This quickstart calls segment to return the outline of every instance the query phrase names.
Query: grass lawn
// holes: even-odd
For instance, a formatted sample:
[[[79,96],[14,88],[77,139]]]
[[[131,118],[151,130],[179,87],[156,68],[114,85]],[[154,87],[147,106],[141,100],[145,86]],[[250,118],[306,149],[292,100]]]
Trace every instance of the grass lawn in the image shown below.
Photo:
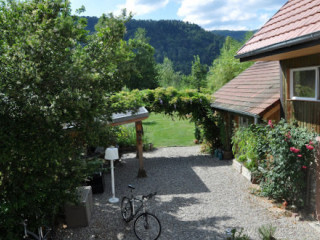
[[[143,121],[144,132],[149,142],[153,143],[155,147],[181,146],[190,146],[195,144],[193,142],[194,138],[194,124],[188,120],[180,120],[177,116],[173,119],[170,117],[163,114],[157,114],[151,113],[148,119]]]

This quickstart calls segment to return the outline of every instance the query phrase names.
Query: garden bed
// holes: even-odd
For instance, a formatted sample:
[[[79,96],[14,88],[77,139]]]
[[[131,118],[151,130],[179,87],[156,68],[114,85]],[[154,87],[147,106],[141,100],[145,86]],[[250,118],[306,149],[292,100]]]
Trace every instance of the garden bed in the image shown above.
[[[247,168],[241,163],[239,162],[235,159],[233,159],[233,161],[232,165],[235,170],[239,173],[243,175],[248,181],[253,182],[254,179],[253,179],[251,171]]]

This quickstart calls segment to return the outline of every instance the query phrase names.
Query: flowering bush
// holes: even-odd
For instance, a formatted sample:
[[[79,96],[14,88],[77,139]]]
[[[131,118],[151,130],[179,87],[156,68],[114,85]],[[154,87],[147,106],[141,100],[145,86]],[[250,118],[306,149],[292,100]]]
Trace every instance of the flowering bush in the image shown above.
[[[306,190],[306,182],[307,172],[314,158],[314,152],[313,154],[314,144],[312,141],[315,137],[315,134],[304,128],[299,127],[286,123],[283,119],[277,125],[273,125],[272,122],[268,124],[267,128],[269,128],[267,136],[270,149],[270,153],[273,157],[271,161],[264,161],[264,168],[267,169],[264,179],[261,185],[263,194],[280,201],[285,200],[299,206],[304,206],[304,198],[303,196]]]
[[[234,134],[233,139],[233,150],[236,157],[242,160],[247,167],[252,171],[258,171],[262,178],[260,183],[263,195],[267,196],[280,201],[284,200],[290,203],[295,204],[300,207],[304,205],[304,194],[306,190],[306,179],[308,170],[311,164],[314,160],[314,145],[313,140],[316,134],[294,124],[289,124],[282,120],[277,124],[273,124],[270,120],[267,125],[252,125],[247,128],[239,128]]]

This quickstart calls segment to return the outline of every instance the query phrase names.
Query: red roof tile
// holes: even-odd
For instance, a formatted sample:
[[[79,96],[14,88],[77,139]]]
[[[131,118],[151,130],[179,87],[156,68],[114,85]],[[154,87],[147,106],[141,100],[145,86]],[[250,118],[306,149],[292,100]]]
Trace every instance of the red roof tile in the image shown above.
[[[238,52],[238,55],[240,55],[254,51],[271,45],[276,44],[290,40],[309,34],[320,31],[320,0],[290,0],[257,32]]]
[[[235,78],[226,84],[214,94],[215,98],[215,102],[211,105],[216,108],[228,110],[232,112],[239,112],[248,115],[258,115],[263,114],[266,110],[280,99],[280,67],[278,61],[271,61],[269,62],[257,62]]]

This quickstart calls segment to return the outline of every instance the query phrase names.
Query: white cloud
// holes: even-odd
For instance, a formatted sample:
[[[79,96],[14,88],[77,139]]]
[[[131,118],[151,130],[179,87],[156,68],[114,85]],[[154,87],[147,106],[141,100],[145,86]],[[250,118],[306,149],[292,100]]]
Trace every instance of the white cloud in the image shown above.
[[[242,30],[246,29],[251,30],[259,28],[287,1],[285,0],[269,0],[266,4],[266,0],[193,0],[181,0],[181,4],[177,14],[182,20],[198,24],[208,30],[215,29],[225,29]]]
[[[155,11],[162,8],[166,7],[166,6],[169,2],[169,0],[126,0],[125,4],[118,5],[117,8],[116,13],[119,13],[122,9],[126,8],[127,10],[127,12],[131,12],[136,16],[147,14]]]

